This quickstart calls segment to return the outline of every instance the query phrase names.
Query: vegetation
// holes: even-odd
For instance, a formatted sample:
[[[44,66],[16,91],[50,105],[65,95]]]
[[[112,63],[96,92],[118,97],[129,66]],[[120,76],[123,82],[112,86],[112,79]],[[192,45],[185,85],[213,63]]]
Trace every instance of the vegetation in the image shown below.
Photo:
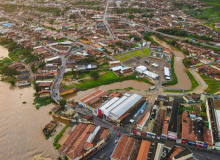
[[[180,115],[185,111],[189,111],[191,113],[195,111],[195,110],[194,106],[186,107],[184,105],[180,105],[179,108],[179,115]]]
[[[206,83],[208,86],[208,88],[204,91],[211,94],[218,92],[220,89],[220,85],[219,81],[217,81],[214,79],[209,78],[209,77],[204,75],[200,75]]]
[[[131,56],[128,55],[118,58],[119,61],[124,61],[130,59],[130,57]]]
[[[194,9],[195,7],[196,6],[184,3],[173,2],[173,4],[181,10],[182,9]]]
[[[67,128],[68,127],[70,126],[66,125],[61,131],[54,139],[54,143],[53,144],[55,148],[55,149],[59,149],[62,145],[61,146],[58,142],[59,140],[63,135],[63,134]]]
[[[77,15],[73,14],[72,14],[68,17],[71,19],[76,19],[77,17]]]
[[[149,41],[153,44],[154,44],[161,45],[155,41],[154,40],[151,36],[151,33],[149,32],[145,32],[144,34],[144,38],[143,36],[144,40]]]
[[[199,9],[193,10],[191,9],[187,11],[185,11],[183,12],[192,16],[202,20],[205,21],[213,23],[214,22],[219,22],[220,20],[220,6],[213,6],[215,7],[204,9]]]
[[[99,1],[77,1],[72,4],[77,5],[87,5],[92,6],[101,4],[101,2]]]
[[[191,81],[192,85],[190,90],[194,90],[198,85],[199,87],[199,84],[195,78],[194,77],[188,69],[186,72],[186,73]]]
[[[150,52],[150,50],[148,49],[144,49],[144,56],[148,56],[148,55]]]
[[[105,62],[100,65],[98,65],[98,68],[105,68],[109,67],[109,63],[107,62]]]
[[[128,18],[133,19],[136,17],[132,14],[133,15],[129,15]]]
[[[142,54],[142,50],[138,50],[130,54],[133,58],[134,57],[138,55]]]
[[[206,23],[205,25],[220,32],[220,28],[216,28],[215,25],[215,23]]]
[[[26,101],[21,102],[24,104],[26,104]]]
[[[94,71],[90,73],[90,77],[96,80],[99,78],[99,72],[95,71]]]
[[[171,65],[172,81],[168,82],[167,85],[174,85],[178,83],[178,81],[177,77],[175,73],[174,64],[174,56],[172,56]]]
[[[64,89],[74,88],[75,87],[82,90],[86,90],[89,89],[103,85],[106,85],[111,84],[117,82],[121,82],[127,80],[135,80],[136,78],[137,77],[133,74],[129,76],[126,77],[122,75],[122,76],[119,77],[112,72],[110,71],[109,71],[105,73],[100,75],[100,78],[98,80],[94,80],[92,81],[88,79],[84,79],[84,82],[82,83],[76,84],[76,83],[69,86],[65,85],[63,85]],[[143,82],[147,82],[149,81],[145,81]]]
[[[49,98],[48,99],[44,98],[40,98],[36,97],[34,100],[34,103],[33,104],[35,105],[36,109],[38,109],[43,106],[45,106],[51,103],[53,100]]]
[[[66,99],[63,99],[59,100],[59,102],[60,106],[65,107],[66,103],[67,103]]]
[[[188,35],[186,31],[183,31],[176,28],[172,28],[174,29],[157,29],[157,31],[171,35],[182,36],[187,36]]]
[[[56,40],[56,42],[64,42],[68,39],[67,38],[64,38]]]
[[[117,8],[113,10],[117,11],[115,12],[119,14],[122,13],[126,13],[127,12],[131,14],[134,13],[140,13],[149,12],[153,12],[153,10],[147,9],[142,10],[137,8]]]

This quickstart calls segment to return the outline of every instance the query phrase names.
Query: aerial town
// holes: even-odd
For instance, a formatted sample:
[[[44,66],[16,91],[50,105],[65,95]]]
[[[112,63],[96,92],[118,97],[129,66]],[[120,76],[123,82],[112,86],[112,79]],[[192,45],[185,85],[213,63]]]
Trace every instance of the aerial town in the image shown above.
[[[220,5],[219,0],[85,0],[36,0],[0,0],[0,120],[1,124],[0,133],[0,160],[95,160],[215,160],[220,159]]]

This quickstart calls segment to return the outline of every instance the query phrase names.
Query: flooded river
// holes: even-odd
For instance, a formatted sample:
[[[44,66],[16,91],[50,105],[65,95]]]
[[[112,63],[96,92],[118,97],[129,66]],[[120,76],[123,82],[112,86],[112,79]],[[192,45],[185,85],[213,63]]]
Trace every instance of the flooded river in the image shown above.
[[[175,56],[174,59],[174,67],[175,71],[178,81],[179,82],[175,85],[167,86],[166,87],[173,89],[182,89],[186,90],[191,88],[191,82],[188,76],[185,72],[186,69],[182,62],[183,58],[184,60],[185,55],[180,51],[176,48],[165,42],[161,40],[157,37],[156,36],[152,36],[153,39],[161,45],[167,48],[171,49]]]
[[[17,86],[12,87],[9,83],[0,81],[0,145],[0,160],[8,160],[6,159],[15,160],[32,160],[35,155],[39,154],[45,157],[56,159],[59,155],[57,151],[54,150],[52,144],[54,139],[46,140],[43,134],[42,129],[52,118],[48,113],[54,105],[52,104],[43,107],[38,110],[36,110],[33,104],[33,98],[34,91],[33,87],[18,88]],[[5,56],[6,58],[7,54],[6,49],[0,46],[0,57]],[[24,100],[27,104],[23,104]]]
[[[76,100],[87,94],[88,94],[94,91],[99,89],[100,90],[106,91],[110,90],[119,89],[123,89],[129,87],[133,87],[133,89],[143,90],[143,91],[147,89],[153,85],[147,84],[149,83],[140,82],[133,80],[127,80],[127,81],[112,83],[114,84],[105,85],[98,87],[94,88],[84,91],[80,91],[76,93],[70,94],[65,96],[66,99],[72,100],[72,99]]]
[[[7,48],[4,47],[0,45],[0,59],[6,57],[8,57],[8,52]]]

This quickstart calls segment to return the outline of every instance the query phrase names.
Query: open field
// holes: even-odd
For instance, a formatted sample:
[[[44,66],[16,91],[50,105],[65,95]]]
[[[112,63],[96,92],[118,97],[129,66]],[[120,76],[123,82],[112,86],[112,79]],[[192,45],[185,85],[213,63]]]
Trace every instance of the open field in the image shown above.
[[[130,59],[130,57],[131,56],[128,55],[118,58],[119,61],[124,61]]]
[[[203,75],[200,75],[207,84],[208,86],[208,88],[204,91],[211,94],[215,93],[220,90],[220,82],[213,79],[211,79],[207,76]]]

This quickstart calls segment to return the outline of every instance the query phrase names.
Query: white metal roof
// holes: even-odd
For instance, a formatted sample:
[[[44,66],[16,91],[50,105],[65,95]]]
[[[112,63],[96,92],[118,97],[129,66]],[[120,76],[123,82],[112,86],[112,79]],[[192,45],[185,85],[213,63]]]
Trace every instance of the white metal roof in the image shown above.
[[[220,110],[216,110],[217,117],[216,118],[218,122],[218,127],[220,124]]]
[[[155,63],[153,63],[152,66],[157,67],[159,66]]]
[[[118,119],[119,118],[133,106],[143,97],[139,95],[134,93],[120,104],[118,106],[111,110],[109,114],[116,119]]]
[[[114,71],[120,70],[124,67],[120,66],[118,66],[110,68],[113,72]]]
[[[103,105],[102,105],[100,109],[101,109],[101,110],[103,113],[106,109],[107,108],[118,100],[120,99],[117,97],[115,97],[113,98],[109,101]]]
[[[122,97],[115,102],[115,103],[110,106],[109,106],[104,110],[104,114],[107,116],[109,116],[109,112],[121,103],[126,99],[129,97],[126,96],[124,96]]]
[[[157,76],[158,78],[158,75],[154,73],[149,71],[145,71],[144,74],[149,77],[155,79]]]
[[[141,69],[142,71],[146,71],[147,69],[147,67],[143,66],[140,66],[136,67],[135,71],[137,69]]]
[[[120,63],[122,62],[120,61],[109,61],[109,64]]]
[[[74,42],[68,41],[63,41],[65,42],[60,42],[60,44],[67,45],[69,45],[73,43]]]
[[[51,61],[57,59],[61,57],[57,56],[56,57],[48,58],[50,59],[45,59],[45,62]]]
[[[166,76],[170,76],[170,72],[168,67],[164,67],[164,75]]]

